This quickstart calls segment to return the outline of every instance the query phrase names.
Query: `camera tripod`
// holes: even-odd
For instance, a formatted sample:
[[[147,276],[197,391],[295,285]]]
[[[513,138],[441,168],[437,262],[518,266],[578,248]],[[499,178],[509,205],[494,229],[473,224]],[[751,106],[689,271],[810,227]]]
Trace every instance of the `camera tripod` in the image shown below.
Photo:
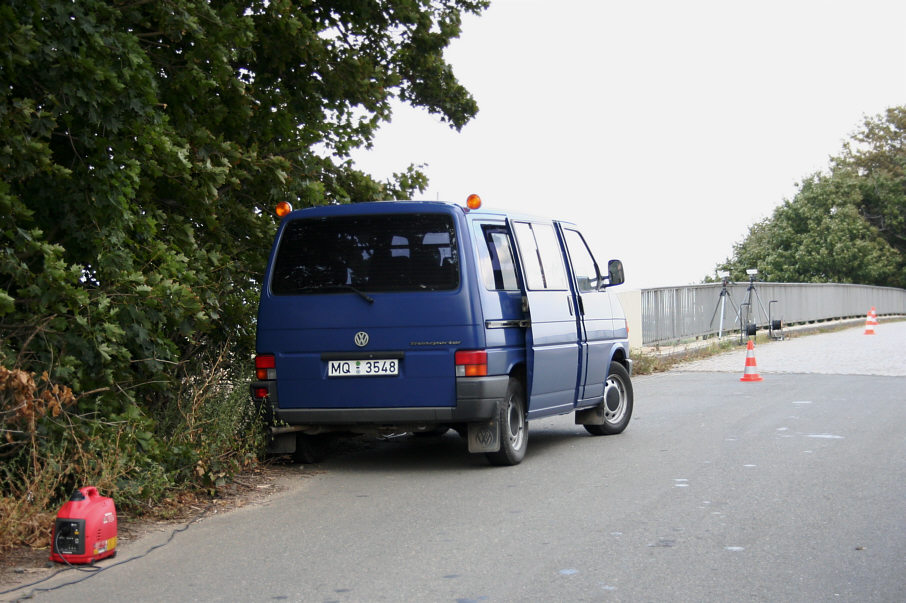
[[[718,309],[720,312],[720,318],[718,334],[718,338],[721,339],[724,328],[724,322],[725,304],[728,299],[735,312],[738,320],[740,314],[739,309],[735,304],[728,290],[729,278],[724,276],[722,282],[722,287],[710,324],[713,327],[714,320],[717,315]]]

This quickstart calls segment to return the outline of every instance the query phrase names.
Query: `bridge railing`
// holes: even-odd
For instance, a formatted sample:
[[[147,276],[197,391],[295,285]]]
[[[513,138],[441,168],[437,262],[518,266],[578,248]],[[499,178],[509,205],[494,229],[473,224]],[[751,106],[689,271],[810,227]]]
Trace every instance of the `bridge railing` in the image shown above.
[[[745,322],[757,324],[759,328],[768,328],[769,320],[782,320],[785,325],[847,318],[864,317],[873,306],[878,315],[906,314],[906,290],[886,287],[844,284],[780,283],[729,283],[725,288],[721,283],[641,290],[641,343],[646,346],[685,340],[740,330],[740,314]],[[635,313],[626,308],[628,316]]]

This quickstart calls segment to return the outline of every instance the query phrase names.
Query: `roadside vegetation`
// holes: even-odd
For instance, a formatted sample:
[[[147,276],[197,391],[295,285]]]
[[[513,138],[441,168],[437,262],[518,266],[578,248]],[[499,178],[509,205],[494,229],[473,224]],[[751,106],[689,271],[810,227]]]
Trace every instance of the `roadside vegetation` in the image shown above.
[[[802,181],[795,197],[780,204],[770,217],[752,226],[745,239],[734,247],[732,256],[716,267],[718,271],[729,271],[731,280],[745,281],[747,268],[758,268],[762,279],[775,282],[827,282],[906,287],[906,106],[891,107],[882,115],[865,118],[861,128],[845,143],[839,156],[832,158],[828,170],[808,177]]]
[[[426,177],[414,166],[402,166],[393,178],[382,183],[354,168],[349,151],[369,144],[396,99],[427,110],[458,130],[475,115],[478,106],[444,60],[443,50],[459,33],[462,13],[479,13],[489,4],[483,0],[388,0],[352,10],[321,2],[261,2],[54,0],[31,2],[13,0],[0,7],[0,242],[0,545],[46,545],[51,516],[77,486],[95,485],[125,513],[142,513],[181,489],[209,490],[257,459],[262,447],[261,427],[247,396],[259,284],[277,222],[271,208],[286,199],[296,207],[409,196],[425,187]]]
[[[670,346],[669,350],[656,347],[646,350],[632,350],[631,358],[633,359],[633,375],[649,375],[662,372],[666,372],[680,363],[711,356],[739,348],[737,336],[729,336],[721,340],[714,338],[710,342],[703,344],[698,341],[694,344]]]

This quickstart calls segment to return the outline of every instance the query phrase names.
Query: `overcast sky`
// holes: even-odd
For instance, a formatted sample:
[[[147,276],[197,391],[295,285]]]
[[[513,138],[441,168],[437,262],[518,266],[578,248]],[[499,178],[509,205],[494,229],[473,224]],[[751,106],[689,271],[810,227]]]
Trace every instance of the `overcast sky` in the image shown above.
[[[774,208],[796,194],[796,184],[815,171],[827,169],[829,158],[867,117],[906,103],[906,3],[902,0],[732,2],[728,1],[495,0],[480,17],[465,17],[462,36],[445,53],[460,81],[474,94],[481,111],[459,134],[425,111],[399,107],[391,124],[383,126],[372,151],[354,154],[357,167],[383,180],[411,163],[423,164],[431,186],[417,198],[461,202],[472,192],[481,195],[486,207],[511,209],[571,220],[580,224],[601,264],[619,257],[625,264],[628,289],[698,283],[742,241],[751,225],[771,215]]]

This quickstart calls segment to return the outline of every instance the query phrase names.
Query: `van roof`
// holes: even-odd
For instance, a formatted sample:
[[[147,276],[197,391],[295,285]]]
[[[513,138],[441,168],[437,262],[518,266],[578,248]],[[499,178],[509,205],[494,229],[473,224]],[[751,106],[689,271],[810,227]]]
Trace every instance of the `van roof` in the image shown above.
[[[293,217],[335,215],[368,214],[393,213],[411,211],[429,211],[433,209],[444,211],[457,211],[466,216],[524,219],[536,221],[556,221],[566,224],[572,224],[572,222],[534,214],[485,207],[475,210],[468,209],[458,203],[447,201],[419,200],[386,200],[382,201],[360,202],[309,207],[293,211],[287,217]]]

